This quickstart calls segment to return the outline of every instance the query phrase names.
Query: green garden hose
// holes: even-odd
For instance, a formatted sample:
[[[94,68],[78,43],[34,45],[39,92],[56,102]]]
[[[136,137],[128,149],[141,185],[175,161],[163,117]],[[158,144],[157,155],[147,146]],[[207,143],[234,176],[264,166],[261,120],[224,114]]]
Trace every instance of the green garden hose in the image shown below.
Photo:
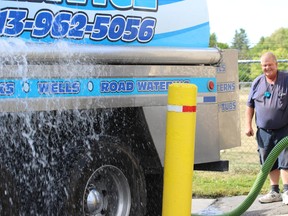
[[[236,208],[230,212],[219,215],[220,216],[239,216],[243,214],[253,203],[254,201],[257,197],[261,189],[267,178],[268,174],[269,174],[272,167],[280,153],[287,147],[288,147],[288,135],[281,140],[276,145],[268,156],[259,173],[249,193],[244,201]],[[192,214],[192,216],[199,216],[196,214]]]

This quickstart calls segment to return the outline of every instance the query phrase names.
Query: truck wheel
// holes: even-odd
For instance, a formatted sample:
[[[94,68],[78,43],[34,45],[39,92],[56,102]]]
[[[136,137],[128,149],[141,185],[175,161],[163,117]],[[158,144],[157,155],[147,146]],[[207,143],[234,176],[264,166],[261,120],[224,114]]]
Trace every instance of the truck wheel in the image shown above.
[[[83,196],[83,212],[90,215],[90,214],[95,215],[95,214],[104,215],[109,212],[109,214],[114,215],[129,215],[130,210],[131,206],[131,193],[128,181],[125,176],[123,172],[118,168],[114,166],[109,165],[105,165],[98,168],[90,177],[86,185],[85,190]]]
[[[118,216],[124,216],[135,215],[140,216],[145,215],[146,209],[146,189],[145,178],[141,168],[132,154],[119,145],[115,143],[100,142],[91,152],[91,155],[83,157],[78,163],[77,167],[72,173],[70,180],[71,187],[68,194],[69,201],[67,210],[73,215]]]
[[[19,198],[18,190],[17,188],[15,183],[14,185],[14,180],[10,174],[3,169],[1,167],[0,172],[0,183],[1,181],[0,190],[0,215],[19,215],[19,202],[18,198]]]

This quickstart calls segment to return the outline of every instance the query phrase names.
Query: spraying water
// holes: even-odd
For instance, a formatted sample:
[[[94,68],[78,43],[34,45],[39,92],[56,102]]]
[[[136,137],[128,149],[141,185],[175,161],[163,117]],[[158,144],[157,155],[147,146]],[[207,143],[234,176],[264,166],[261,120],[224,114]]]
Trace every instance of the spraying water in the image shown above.
[[[17,95],[12,99],[14,106],[7,112],[0,112],[0,139],[1,147],[0,164],[2,164],[2,170],[7,170],[6,177],[3,173],[1,180],[10,179],[5,188],[3,188],[12,211],[21,215],[43,215],[43,211],[47,215],[56,215],[64,209],[64,203],[69,197],[72,189],[69,184],[69,180],[74,173],[72,173],[79,159],[79,155],[86,155],[93,160],[92,153],[95,149],[92,143],[97,141],[100,135],[105,134],[104,120],[109,118],[110,109],[104,109],[98,112],[94,109],[87,110],[73,109],[63,106],[59,98],[39,99],[32,103],[30,98],[18,99]],[[0,58],[0,70],[9,72],[11,77],[18,79],[20,83],[26,83],[36,75],[31,74],[29,70],[34,65],[29,64],[25,54],[29,48],[27,45],[20,40],[14,40],[0,41],[3,48],[7,51],[5,56]],[[70,63],[68,54],[64,61],[54,65],[53,68],[58,71],[62,68],[73,67],[77,62]],[[11,81],[5,79],[2,83],[7,85],[3,87],[3,94],[9,90],[7,86]],[[61,42],[58,49],[63,49],[67,48],[67,44]],[[28,92],[30,87],[23,85],[23,89]],[[34,67],[45,68],[45,65],[38,64]],[[36,73],[44,73],[50,75],[45,71],[39,71]],[[77,107],[77,102],[75,99],[73,107]],[[54,110],[51,108],[51,104],[58,108]],[[42,103],[41,107],[36,105]],[[3,205],[2,209],[6,209]]]

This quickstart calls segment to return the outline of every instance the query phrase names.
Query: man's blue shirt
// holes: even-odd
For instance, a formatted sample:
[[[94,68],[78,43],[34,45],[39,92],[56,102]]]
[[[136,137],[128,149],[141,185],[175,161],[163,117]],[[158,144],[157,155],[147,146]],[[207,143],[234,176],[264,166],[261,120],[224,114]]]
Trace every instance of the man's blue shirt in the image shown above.
[[[256,125],[261,128],[268,129],[278,129],[283,127],[288,124],[288,111],[287,107],[288,101],[288,73],[277,71],[277,78],[273,86],[267,82],[264,74],[260,75],[253,81],[247,103],[247,107],[248,106],[252,108],[255,108]]]

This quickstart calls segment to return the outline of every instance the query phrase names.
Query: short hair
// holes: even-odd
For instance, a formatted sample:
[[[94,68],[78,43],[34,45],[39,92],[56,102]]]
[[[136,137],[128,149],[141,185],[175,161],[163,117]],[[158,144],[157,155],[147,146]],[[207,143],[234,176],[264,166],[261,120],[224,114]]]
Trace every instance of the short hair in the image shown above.
[[[277,63],[277,58],[274,54],[273,52],[267,52],[263,54],[262,53],[261,60],[262,63],[262,59],[266,57],[270,58],[275,62]]]

